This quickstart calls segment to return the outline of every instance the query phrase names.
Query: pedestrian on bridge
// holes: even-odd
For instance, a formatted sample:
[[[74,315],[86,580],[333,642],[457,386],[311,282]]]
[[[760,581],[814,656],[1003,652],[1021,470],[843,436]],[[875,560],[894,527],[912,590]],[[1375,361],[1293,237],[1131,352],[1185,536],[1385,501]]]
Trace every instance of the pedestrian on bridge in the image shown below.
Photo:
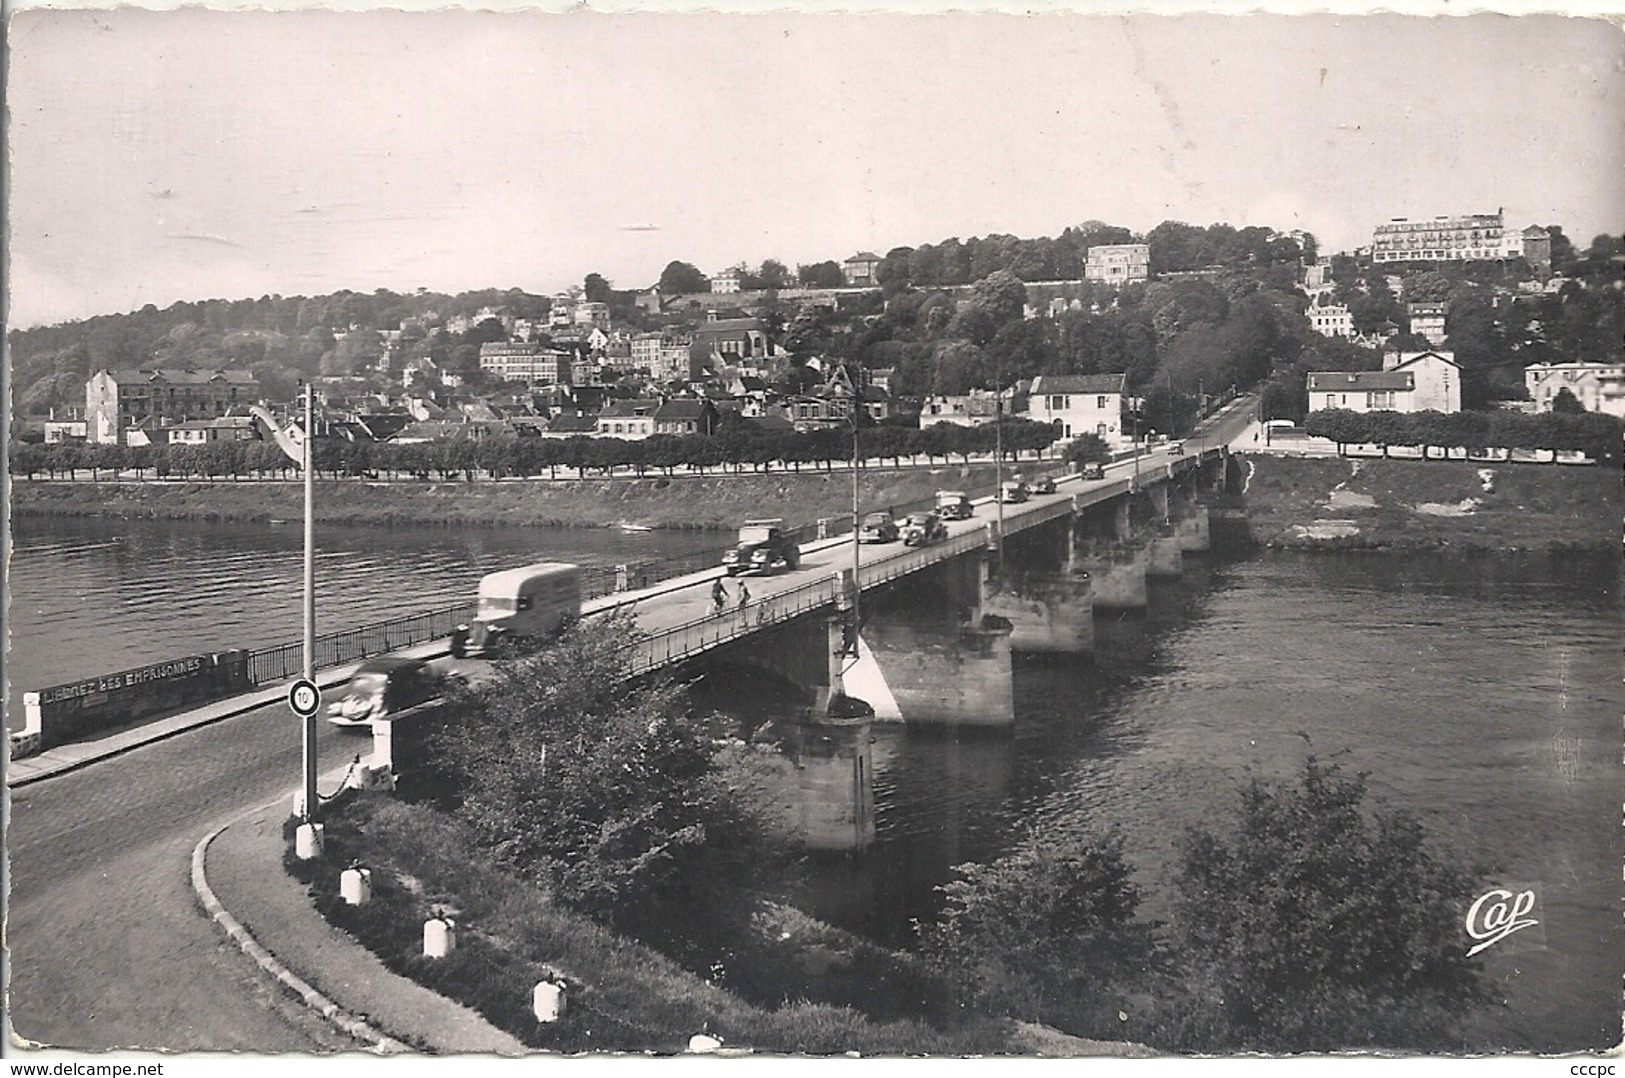
[[[725,608],[728,596],[726,588],[721,578],[717,578],[711,593],[714,606],[714,613],[721,614]]]
[[[739,611],[743,614],[750,599],[750,594],[745,583],[742,580],[739,587],[738,600],[738,605]]]

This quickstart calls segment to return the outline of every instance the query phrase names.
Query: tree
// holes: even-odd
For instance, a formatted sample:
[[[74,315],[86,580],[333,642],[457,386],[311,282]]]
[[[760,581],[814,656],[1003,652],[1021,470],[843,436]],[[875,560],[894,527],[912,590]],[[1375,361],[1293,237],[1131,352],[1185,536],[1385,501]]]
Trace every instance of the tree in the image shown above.
[[[787,287],[789,276],[787,267],[780,261],[770,258],[763,261],[753,277],[753,289],[779,289]]]
[[[1095,1032],[1102,1003],[1127,971],[1140,967],[1150,952],[1150,933],[1132,923],[1139,899],[1118,835],[1080,839],[1070,848],[1058,849],[1050,842],[1029,838],[1012,853],[987,865],[970,863],[954,866],[955,880],[939,888],[946,900],[939,920],[920,929],[920,947],[929,964],[948,979],[963,1005],[993,1008],[1075,1032]],[[1114,1025],[1117,1003],[1110,1005]]]
[[[1561,226],[1557,225],[1548,225],[1544,228],[1548,232],[1550,239],[1550,258],[1552,267],[1559,272],[1575,259],[1575,250],[1573,242],[1565,235]]]
[[[612,921],[678,886],[697,871],[711,839],[733,842],[754,833],[728,793],[724,768],[701,722],[688,714],[681,688],[668,683],[642,684],[628,680],[626,644],[635,627],[628,619],[610,617],[577,624],[544,650],[496,668],[487,686],[463,693],[451,706],[457,718],[436,735],[445,757],[438,777],[457,815],[469,823],[492,856],[586,913]]]
[[[1568,387],[1562,387],[1552,400],[1551,411],[1555,413],[1572,414],[1584,414],[1587,410]]]
[[[1066,459],[1076,469],[1086,464],[1093,463],[1105,464],[1111,460],[1111,451],[1108,445],[1099,435],[1092,432],[1087,432],[1074,440],[1067,448]]]
[[[798,265],[797,274],[802,288],[840,288],[846,285],[845,277],[840,265],[832,260],[827,260],[822,262]]]
[[[659,290],[669,295],[705,292],[709,290],[709,281],[699,269],[691,264],[679,261],[671,261],[663,270],[658,283]]]
[[[584,298],[589,302],[610,303],[612,298],[613,290],[611,283],[599,273],[590,273],[585,276],[583,290]]]
[[[1176,882],[1176,942],[1188,962],[1193,1006],[1205,1012],[1205,1050],[1316,1051],[1377,1047],[1418,1049],[1460,1047],[1451,1031],[1470,1006],[1489,997],[1460,921],[1461,910],[1480,889],[1472,872],[1428,850],[1421,824],[1405,811],[1365,815],[1366,776],[1346,777],[1338,766],[1309,758],[1295,787],[1255,780],[1242,791],[1239,817],[1226,835],[1195,827],[1185,836]]]

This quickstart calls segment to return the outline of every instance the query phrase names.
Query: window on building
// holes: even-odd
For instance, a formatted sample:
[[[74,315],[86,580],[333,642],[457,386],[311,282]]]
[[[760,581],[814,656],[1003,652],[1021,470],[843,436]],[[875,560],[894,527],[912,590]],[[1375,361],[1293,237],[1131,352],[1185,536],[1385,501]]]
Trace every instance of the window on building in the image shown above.
[[[1096,397],[1096,410],[1104,410],[1107,406],[1107,398],[1104,394]]]

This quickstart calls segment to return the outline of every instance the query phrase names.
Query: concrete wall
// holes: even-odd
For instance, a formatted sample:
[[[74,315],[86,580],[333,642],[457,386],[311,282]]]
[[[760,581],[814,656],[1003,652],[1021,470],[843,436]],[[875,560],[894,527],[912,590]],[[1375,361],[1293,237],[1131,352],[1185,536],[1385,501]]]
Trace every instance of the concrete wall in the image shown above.
[[[1176,536],[1183,552],[1207,552],[1211,547],[1211,522],[1208,508],[1200,505],[1192,505],[1185,508],[1176,526]]]
[[[872,729],[868,722],[833,725],[800,724],[789,750],[795,778],[788,793],[792,833],[803,845],[815,849],[838,850],[863,850],[875,842],[873,778]]]
[[[1176,537],[1153,538],[1149,543],[1146,570],[1147,575],[1154,577],[1177,577],[1183,572],[1183,556],[1180,538]]]
[[[126,725],[137,720],[229,696],[251,689],[247,667],[247,652],[236,650],[195,655],[23,694],[25,713],[24,736],[30,746],[41,750]]]
[[[1093,646],[1093,614],[1092,581],[1088,575],[1061,570],[1047,573],[1030,571],[1007,579],[1004,586],[991,589],[983,603],[985,612],[1008,620],[1012,626],[1011,645],[1012,651],[1027,653],[1085,653]]]
[[[1148,554],[1132,551],[1110,557],[1079,559],[1077,567],[1090,575],[1092,606],[1098,610],[1144,609],[1147,601],[1147,576]]]
[[[1008,726],[1014,723],[1010,628],[926,628],[905,624],[889,624],[882,618],[867,623],[864,636],[904,722],[969,726]]]

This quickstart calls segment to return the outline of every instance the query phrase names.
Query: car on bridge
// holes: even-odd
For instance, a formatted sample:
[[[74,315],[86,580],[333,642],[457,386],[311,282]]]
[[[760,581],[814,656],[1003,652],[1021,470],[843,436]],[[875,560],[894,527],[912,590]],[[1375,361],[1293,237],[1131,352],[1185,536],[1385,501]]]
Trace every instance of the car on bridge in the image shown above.
[[[727,575],[732,576],[747,573],[766,573],[781,568],[793,571],[800,567],[800,551],[798,545],[783,525],[782,519],[747,520],[740,528],[737,545],[724,553],[722,565]]]
[[[1104,468],[1101,462],[1093,461],[1082,464],[1080,473],[1083,480],[1099,480],[1105,478]]]
[[[1047,476],[1036,478],[1031,485],[1031,493],[1041,495],[1053,494],[1056,490],[1056,485],[1054,479]]]
[[[935,513],[921,512],[910,514],[905,520],[902,527],[902,538],[905,546],[923,546],[947,537],[947,527]]]
[[[862,520],[859,535],[860,543],[886,543],[896,541],[900,536],[899,525],[890,509],[868,513]]]
[[[1180,456],[1184,454],[1184,447],[1183,442],[1171,442],[1168,448],[1168,452],[1170,456]]]
[[[1029,488],[1023,480],[1005,480],[1000,487],[998,499],[1001,503],[1022,503],[1027,501],[1029,496]]]
[[[383,656],[364,661],[354,672],[341,697],[329,707],[328,722],[341,727],[365,726],[375,719],[392,718],[437,699],[463,680],[460,675],[440,671],[424,660],[400,656]]]
[[[957,490],[939,490],[935,496],[936,513],[942,520],[961,520],[970,518],[974,512],[973,502],[965,492]]]

